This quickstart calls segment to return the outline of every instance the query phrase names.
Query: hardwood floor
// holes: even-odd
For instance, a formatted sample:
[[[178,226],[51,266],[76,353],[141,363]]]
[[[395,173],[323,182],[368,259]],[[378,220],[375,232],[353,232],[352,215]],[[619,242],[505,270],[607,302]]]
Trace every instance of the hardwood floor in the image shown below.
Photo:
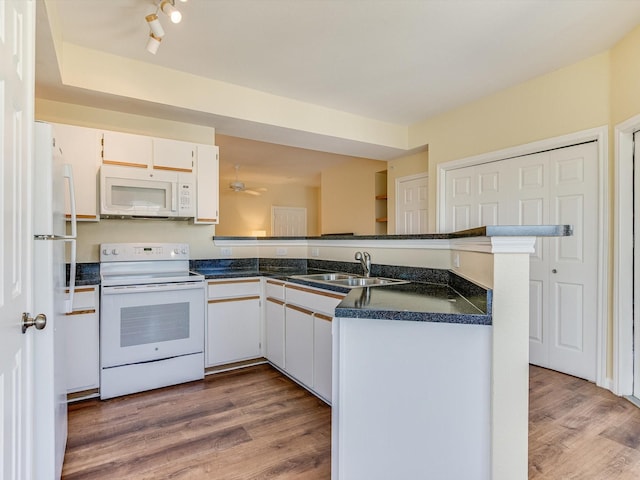
[[[330,408],[266,364],[241,370],[213,375],[202,381],[104,401],[94,400],[71,405],[69,411],[69,437],[62,479],[187,479],[191,480],[210,479],[308,479],[330,479]],[[537,367],[530,367],[529,479],[542,480],[628,480],[640,478],[640,408],[586,381]]]
[[[62,479],[226,479],[330,479],[330,407],[269,366],[262,365],[241,370],[209,376],[203,381],[103,401],[91,400],[70,406],[68,443]]]
[[[530,370],[529,453],[529,479],[542,480],[566,480],[570,479],[591,480],[640,480],[640,409],[626,400],[583,380],[556,372],[532,366]]]

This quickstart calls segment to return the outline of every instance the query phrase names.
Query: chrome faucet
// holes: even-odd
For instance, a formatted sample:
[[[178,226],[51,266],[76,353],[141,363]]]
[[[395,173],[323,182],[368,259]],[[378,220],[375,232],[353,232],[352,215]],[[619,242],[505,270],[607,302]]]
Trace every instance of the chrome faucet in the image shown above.
[[[371,270],[371,258],[369,252],[355,252],[355,260],[357,260],[361,263],[365,277],[369,277]]]

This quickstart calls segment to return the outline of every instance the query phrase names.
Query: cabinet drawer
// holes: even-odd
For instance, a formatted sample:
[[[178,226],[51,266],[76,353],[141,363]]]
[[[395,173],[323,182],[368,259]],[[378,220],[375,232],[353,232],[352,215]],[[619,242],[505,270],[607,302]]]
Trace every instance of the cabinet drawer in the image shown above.
[[[97,310],[97,287],[78,287],[75,289],[74,296],[73,309],[74,313],[80,311]],[[65,292],[68,298],[69,293],[69,289],[66,289]]]
[[[286,284],[286,303],[299,305],[316,312],[321,312],[333,316],[336,307],[345,296],[339,293],[317,290],[302,286]]]
[[[278,298],[276,299],[284,300],[285,296],[285,283],[278,280],[268,279],[265,283],[265,293],[267,297]]]
[[[240,279],[214,280],[208,281],[208,298],[212,299],[217,298],[260,295],[261,286],[260,285],[260,278],[244,278]]]

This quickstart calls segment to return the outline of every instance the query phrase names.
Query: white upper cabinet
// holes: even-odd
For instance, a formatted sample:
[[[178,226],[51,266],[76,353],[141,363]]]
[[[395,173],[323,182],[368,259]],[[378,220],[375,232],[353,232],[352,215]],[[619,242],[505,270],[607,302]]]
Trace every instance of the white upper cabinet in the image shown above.
[[[196,185],[197,198],[196,207],[196,215],[194,219],[194,223],[207,224],[219,224],[219,149],[217,146],[205,145],[197,145],[196,150],[197,154]]]
[[[163,170],[177,173],[179,182],[192,185],[190,190],[195,197],[191,201],[193,208],[186,217],[194,215],[194,223],[205,224],[219,224],[219,150],[217,146],[111,131],[88,128],[62,124],[53,124],[56,146],[62,153],[65,163],[70,163],[73,167],[76,192],[76,207],[78,220],[91,221],[99,221],[99,174],[101,165],[113,165],[143,170]],[[66,208],[67,218],[70,218],[69,198],[67,193]]]
[[[53,124],[55,148],[59,149],[64,163],[71,164],[73,170],[77,218],[78,221],[99,221],[98,204],[98,174],[101,161],[100,148],[101,132],[95,129],[61,124]],[[69,193],[65,188],[65,212],[67,219],[70,219],[70,210]]]
[[[187,142],[160,138],[153,138],[153,169],[169,170],[183,172],[193,172],[195,164],[196,148],[195,144]]]
[[[141,168],[148,168],[152,162],[152,137],[111,131],[102,131],[103,136],[102,163],[116,165]]]

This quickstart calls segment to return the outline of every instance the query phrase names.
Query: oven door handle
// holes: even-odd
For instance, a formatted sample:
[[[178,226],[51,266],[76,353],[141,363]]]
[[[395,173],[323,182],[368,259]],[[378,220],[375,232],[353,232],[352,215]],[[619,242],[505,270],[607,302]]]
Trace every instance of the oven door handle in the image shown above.
[[[140,285],[114,286],[102,286],[102,294],[104,295],[144,293],[150,293],[166,291],[193,290],[204,289],[204,282],[187,282],[183,283],[174,283],[162,284]]]

